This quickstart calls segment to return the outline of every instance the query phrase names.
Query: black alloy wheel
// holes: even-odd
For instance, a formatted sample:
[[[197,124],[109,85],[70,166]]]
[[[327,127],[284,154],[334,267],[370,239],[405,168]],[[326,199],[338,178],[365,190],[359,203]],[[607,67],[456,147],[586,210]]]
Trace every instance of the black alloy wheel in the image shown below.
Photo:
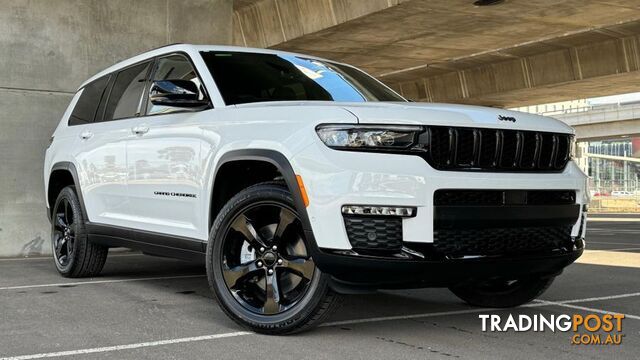
[[[51,240],[54,263],[59,273],[66,277],[89,277],[98,275],[105,264],[108,253],[107,247],[90,242],[85,227],[85,219],[81,204],[74,186],[67,186],[60,191],[54,204],[51,216],[52,229]]]
[[[318,324],[339,305],[341,297],[329,287],[330,277],[317,268],[312,256],[311,243],[306,237],[301,219],[289,189],[280,182],[268,182],[252,186],[241,191],[229,200],[219,212],[211,229],[206,258],[208,280],[216,300],[227,315],[241,325],[257,332],[268,334],[286,334],[303,331]]]
[[[75,239],[76,229],[73,210],[72,206],[67,198],[62,198],[56,205],[53,214],[52,224],[53,228],[52,244],[53,246],[54,260],[61,269],[65,269],[71,264],[75,251]]]
[[[315,271],[315,264],[308,254],[304,244],[302,227],[299,219],[292,209],[277,203],[264,202],[253,205],[244,210],[234,218],[225,236],[222,255],[220,262],[227,287],[237,301],[248,310],[259,314],[272,315],[281,313],[296,305],[308,290]]]

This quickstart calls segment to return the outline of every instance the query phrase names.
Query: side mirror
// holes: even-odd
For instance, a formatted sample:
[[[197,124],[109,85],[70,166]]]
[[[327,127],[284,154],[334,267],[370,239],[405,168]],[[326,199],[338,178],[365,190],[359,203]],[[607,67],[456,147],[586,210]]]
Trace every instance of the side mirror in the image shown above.
[[[209,103],[208,99],[199,99],[199,91],[196,84],[188,80],[176,79],[172,80],[163,80],[153,81],[152,85],[150,89],[149,98],[153,105],[186,108],[193,108],[207,106]]]

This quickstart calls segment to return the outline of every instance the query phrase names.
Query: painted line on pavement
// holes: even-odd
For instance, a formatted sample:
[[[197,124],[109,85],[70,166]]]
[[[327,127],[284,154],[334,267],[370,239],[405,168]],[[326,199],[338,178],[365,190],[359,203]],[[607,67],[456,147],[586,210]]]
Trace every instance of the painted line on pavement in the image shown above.
[[[234,337],[243,336],[253,334],[252,332],[232,332],[230,333],[226,333],[193,337],[182,338],[147,342],[103,347],[92,348],[75,350],[45,353],[0,358],[0,360],[20,360],[37,359],[59,357],[109,352],[158,346],[175,344],[191,342],[211,340]]]
[[[52,256],[38,256],[34,257],[30,257],[10,258],[0,258],[0,262],[9,262],[24,261],[33,260],[31,261],[38,260],[52,260]]]
[[[599,297],[586,298],[569,300],[551,301],[549,302],[552,302],[564,304],[576,303],[581,302],[588,302],[599,301],[612,300],[630,297],[640,296],[640,292],[636,292],[634,293],[630,293],[624,294],[614,295]]]
[[[17,356],[0,358],[0,360],[26,360],[69,356],[118,351],[183,343],[211,340],[234,337],[250,335],[255,333],[243,331],[183,338],[171,339],[130,344],[64,351]],[[493,311],[509,311],[514,309],[500,309],[476,308],[463,310],[407,315],[393,316],[337,321],[323,324],[322,327],[326,327],[397,320],[402,320],[440,316],[455,315]],[[603,310],[573,305],[571,303],[590,301],[594,301],[616,299],[635,296],[640,296],[640,292],[599,297],[557,301],[535,300],[535,302],[521,306],[520,308],[558,306],[577,309],[587,311],[603,313],[616,313]],[[640,316],[625,314],[625,317],[640,320]]]
[[[369,323],[398,320],[408,320],[418,318],[423,318],[441,316],[456,315],[485,312],[490,311],[506,310],[504,309],[491,309],[485,308],[481,309],[476,308],[472,309],[427,313],[404,315],[391,316],[368,318],[329,322],[319,326],[322,327],[326,327]],[[545,304],[527,304],[522,307],[533,307],[546,306]]]
[[[75,282],[52,283],[48,284],[23,285],[15,286],[10,286],[0,287],[0,291],[3,290],[11,290],[26,289],[35,288],[67,286],[73,286],[95,284],[99,284],[122,283],[126,282],[147,281],[162,280],[181,279],[192,278],[207,277],[203,274],[198,275],[192,275],[170,276],[155,277],[137,278],[118,279],[102,280],[91,281]]]
[[[541,300],[534,300],[537,302],[544,304],[559,306],[574,309],[591,312],[605,314],[622,314],[626,318],[634,319],[636,320],[640,320],[640,316],[623,313],[615,311],[610,311],[599,309],[588,307],[573,305],[566,303],[549,301]]]
[[[587,240],[587,245],[592,243],[594,244],[598,244],[617,245],[629,245],[636,246],[640,244],[636,243],[629,243],[611,242],[605,242],[591,241]]]
[[[33,261],[38,260],[49,260],[53,261],[53,260],[52,256],[35,256],[34,257],[30,257],[8,258],[0,258],[0,262],[28,261],[31,260]],[[141,253],[109,253],[108,258],[117,257],[140,256],[149,256]]]
[[[513,309],[505,308],[494,309],[490,308],[476,308],[472,309],[429,313],[405,315],[391,316],[371,318],[337,321],[324,324],[320,327],[345,325],[378,322],[397,320],[405,320],[417,318],[422,318],[439,316],[456,315],[475,313],[480,313],[490,311],[507,311]],[[556,301],[536,300],[536,302],[523,305],[519,308],[541,307],[555,305],[559,306],[582,302],[600,301],[640,296],[640,292],[635,293],[631,293],[607,296],[587,298]]]

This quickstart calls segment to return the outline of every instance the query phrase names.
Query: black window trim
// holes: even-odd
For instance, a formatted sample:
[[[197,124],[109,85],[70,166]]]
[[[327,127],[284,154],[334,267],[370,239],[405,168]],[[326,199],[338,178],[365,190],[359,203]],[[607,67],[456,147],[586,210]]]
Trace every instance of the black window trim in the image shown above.
[[[97,109],[92,123],[97,123],[104,122],[104,116],[106,111],[106,107],[116,78],[115,73],[108,73],[109,80],[105,89],[103,93]],[[99,109],[102,110],[100,114],[98,114]],[[103,105],[101,109],[100,106]]]
[[[140,117],[151,117],[183,113],[196,113],[214,108],[209,92],[197,68],[188,53],[181,51],[176,51],[169,53],[159,55],[154,58],[154,65],[147,79],[147,83],[145,88],[144,97],[142,103],[144,107]],[[208,101],[208,105],[202,109],[198,110],[179,110],[166,113],[148,114],[148,105],[147,107],[150,85],[157,69],[158,61],[163,58],[177,55],[184,57],[190,64],[194,70],[196,75],[199,80],[202,87],[203,94]]]
[[[147,74],[145,79],[145,83],[143,87],[143,91],[139,100],[138,107],[136,112],[135,117],[141,117],[146,116],[146,101],[148,101],[148,93],[150,88],[151,80],[158,62],[158,57],[151,58],[151,66]],[[143,108],[144,105],[144,110]]]

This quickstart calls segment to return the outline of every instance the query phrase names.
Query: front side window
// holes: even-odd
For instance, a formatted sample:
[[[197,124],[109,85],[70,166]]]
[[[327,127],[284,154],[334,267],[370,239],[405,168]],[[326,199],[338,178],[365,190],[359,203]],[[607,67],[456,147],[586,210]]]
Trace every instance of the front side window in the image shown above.
[[[184,56],[176,54],[158,59],[156,69],[152,77],[152,82],[167,82],[178,83],[181,81],[187,81],[193,83],[192,87],[197,93],[197,100],[204,101],[207,99],[201,82],[197,74],[190,61]],[[151,95],[147,102],[147,115],[151,115],[165,113],[180,111],[190,111],[202,109],[198,107],[189,108],[182,106],[172,106],[165,104],[153,104]]]
[[[308,100],[350,102],[381,101],[407,101],[368,75],[354,68],[345,65],[291,55],[236,52],[208,51],[201,54],[218,87],[227,105],[256,102]]]
[[[105,110],[104,120],[107,121],[132,117],[139,115],[143,92],[146,84],[147,75],[152,62],[150,61],[124,69],[118,73],[112,88]]]
[[[84,87],[80,96],[71,114],[68,122],[69,126],[86,124],[94,121],[97,109],[109,80],[109,76],[105,76],[94,81]]]

